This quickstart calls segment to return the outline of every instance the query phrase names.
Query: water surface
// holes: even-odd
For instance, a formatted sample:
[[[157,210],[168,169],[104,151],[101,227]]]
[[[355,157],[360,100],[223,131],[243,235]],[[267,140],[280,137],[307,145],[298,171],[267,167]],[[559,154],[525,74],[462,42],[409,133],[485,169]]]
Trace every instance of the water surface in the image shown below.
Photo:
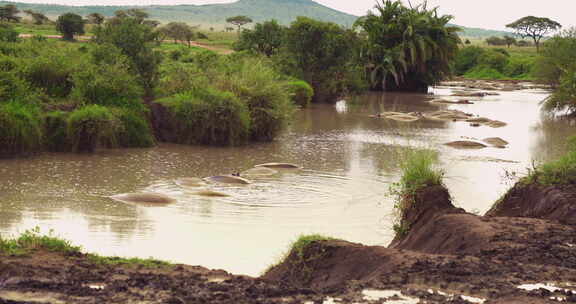
[[[302,233],[319,233],[369,245],[387,245],[392,238],[391,219],[393,200],[388,194],[390,184],[398,180],[398,152],[407,147],[428,148],[439,151],[439,166],[446,170],[446,181],[456,205],[483,214],[510,185],[505,172],[524,172],[535,162],[551,159],[565,151],[564,138],[576,130],[568,121],[554,120],[541,115],[538,104],[547,94],[543,91],[525,90],[477,99],[473,105],[433,105],[428,101],[439,96],[408,94],[371,94],[330,105],[315,105],[298,113],[293,124],[276,141],[235,148],[198,147],[166,144],[150,149],[105,150],[92,155],[58,154],[48,153],[30,158],[0,161],[0,234],[14,234],[39,225],[43,230],[54,229],[57,234],[82,245],[86,251],[109,255],[149,257],[225,270],[238,274],[257,275],[282,255],[290,242]],[[201,188],[226,193],[229,197],[203,197],[196,194],[199,189],[179,186],[174,180],[187,177],[204,177],[242,171],[264,162],[288,162],[300,165],[304,169],[256,179],[248,186],[211,184]],[[456,109],[509,123],[504,128],[472,127],[464,122],[421,121],[406,123],[368,117],[374,113],[386,111],[434,111],[440,109]],[[161,207],[146,207],[114,201],[108,197],[116,194],[151,190],[177,198],[177,203]],[[496,136],[511,142],[507,149],[457,150],[441,145],[446,142],[468,138],[479,139]],[[452,89],[439,87],[434,90],[435,95],[449,95]]]

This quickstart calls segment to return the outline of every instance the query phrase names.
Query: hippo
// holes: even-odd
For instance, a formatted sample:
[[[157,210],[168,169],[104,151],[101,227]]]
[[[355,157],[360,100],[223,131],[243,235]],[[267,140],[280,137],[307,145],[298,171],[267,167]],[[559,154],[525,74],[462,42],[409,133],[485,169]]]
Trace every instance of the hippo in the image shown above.
[[[181,178],[176,180],[175,183],[182,187],[200,187],[204,185],[205,185],[205,183],[202,179],[193,177],[191,178]]]
[[[209,190],[203,190],[193,193],[196,195],[207,197],[228,197],[231,195],[226,194],[226,193]]]
[[[176,200],[166,195],[158,193],[148,192],[144,192],[140,193],[128,193],[115,195],[111,196],[112,199],[118,201],[128,203],[133,203],[147,205],[151,206],[164,205],[176,202]]]
[[[207,177],[202,180],[204,180],[208,182],[218,183],[233,184],[240,184],[244,185],[252,183],[250,181],[244,178],[238,176],[232,175],[218,175],[220,176],[215,176]]]
[[[268,163],[256,165],[255,167],[264,167],[272,169],[300,169],[301,167],[297,165],[288,163],[279,163],[271,162],[273,163]]]
[[[454,148],[461,149],[480,149],[488,147],[482,143],[474,141],[469,141],[465,140],[467,141],[455,141],[444,144],[446,145]]]
[[[247,176],[269,176],[274,175],[278,173],[278,171],[267,167],[255,167],[242,172],[242,175]]]

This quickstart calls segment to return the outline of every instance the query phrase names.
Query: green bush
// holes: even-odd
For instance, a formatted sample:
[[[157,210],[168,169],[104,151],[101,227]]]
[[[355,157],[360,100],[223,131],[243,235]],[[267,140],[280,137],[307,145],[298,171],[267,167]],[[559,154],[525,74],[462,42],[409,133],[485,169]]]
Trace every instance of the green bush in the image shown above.
[[[59,56],[54,56],[49,54],[26,59],[26,64],[21,65],[22,69],[21,72],[23,77],[31,84],[35,87],[42,90],[51,97],[64,97],[68,96],[73,86],[71,79],[73,68],[72,64],[69,59],[66,58],[64,54]]]
[[[67,119],[67,137],[73,152],[94,152],[99,144],[103,144],[109,146],[116,144],[116,135],[120,127],[120,123],[114,116],[109,108],[98,105],[88,105],[72,112]]]
[[[496,51],[492,50],[485,50],[478,58],[478,65],[493,69],[501,73],[502,73],[508,61],[508,56]]]
[[[524,180],[526,182],[535,182],[545,186],[556,185],[576,184],[576,136],[571,136],[567,140],[569,151],[557,160],[546,163],[538,167],[527,176]]]
[[[4,23],[0,23],[0,42],[17,42],[19,34],[13,27],[8,24]]]
[[[171,128],[174,133],[176,143],[189,144],[230,145],[237,145],[242,143],[248,138],[250,127],[250,119],[248,110],[245,104],[238,100],[232,93],[220,91],[216,89],[208,87],[178,94],[156,101],[160,104],[166,106],[170,115],[170,120]]]
[[[37,96],[35,91],[30,86],[26,81],[19,77],[13,72],[8,72],[0,71],[0,103],[7,102],[14,100],[19,100],[24,103],[35,104],[37,101]],[[0,66],[2,63],[0,60]]]
[[[227,79],[221,79],[226,89],[231,91],[243,102],[247,105],[250,113],[251,127],[250,132],[252,140],[261,141],[270,141],[274,139],[282,128],[289,122],[295,108],[290,99],[290,95],[288,91],[281,81],[281,76],[272,68],[261,60],[257,59],[248,59],[238,62],[235,69]]]
[[[13,156],[19,154],[32,152],[36,151],[40,147],[42,138],[42,123],[39,111],[37,107],[16,101],[10,101],[12,102],[0,103],[0,156]]]
[[[52,111],[54,112],[49,112],[44,116],[45,144],[47,150],[54,152],[67,152],[71,150],[68,140],[67,127],[67,121],[69,113],[61,111]]]
[[[116,136],[119,147],[135,148],[140,147],[154,147],[155,141],[145,116],[142,112],[128,109],[118,109],[116,113],[115,113],[122,125]]]
[[[302,107],[307,107],[311,101],[314,93],[313,89],[307,82],[299,80],[294,80],[296,81],[291,81],[286,84],[287,88],[291,95],[291,99],[293,102],[295,104]]]
[[[96,104],[105,106],[124,107],[130,108],[136,110],[142,110],[143,106],[140,99],[143,94],[143,91],[138,82],[136,76],[127,72],[127,66],[120,64],[109,65],[103,64],[99,66],[88,65],[85,69],[75,72],[72,76],[74,87],[72,91],[72,95],[76,100],[81,101],[87,104]]]
[[[473,79],[477,79],[494,80],[507,78],[503,74],[496,70],[492,68],[484,66],[477,66],[465,73],[464,76],[466,78]]]
[[[456,75],[463,75],[471,69],[478,64],[478,58],[486,51],[482,48],[477,46],[468,46],[459,50],[454,63],[454,71]]]
[[[508,62],[504,68],[504,75],[514,78],[530,78],[532,73],[532,68],[533,70],[535,60],[533,57],[525,56],[513,56],[509,58]]]

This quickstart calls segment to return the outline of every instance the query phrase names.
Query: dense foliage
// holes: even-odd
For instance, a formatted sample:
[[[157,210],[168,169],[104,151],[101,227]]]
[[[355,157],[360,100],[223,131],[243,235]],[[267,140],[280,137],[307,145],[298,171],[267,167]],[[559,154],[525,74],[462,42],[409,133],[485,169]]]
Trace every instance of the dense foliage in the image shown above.
[[[500,48],[484,48],[476,46],[468,46],[460,49],[453,65],[454,75],[463,76],[467,78],[480,79],[531,79],[535,60],[535,56],[524,54],[512,53]]]
[[[568,113],[576,113],[576,28],[565,31],[546,41],[536,64],[536,76],[542,81],[554,86],[555,90],[551,96],[545,100],[544,108],[549,111],[568,111]]]
[[[438,16],[436,8],[428,10],[425,4],[412,8],[406,8],[400,1],[385,0],[375,6],[376,13],[371,12],[357,21],[356,26],[362,29],[367,38],[363,51],[363,58],[366,63],[367,72],[373,89],[390,90],[427,91],[427,87],[441,80],[450,74],[449,64],[456,54],[460,40],[457,34],[460,28],[448,26],[451,16]]]

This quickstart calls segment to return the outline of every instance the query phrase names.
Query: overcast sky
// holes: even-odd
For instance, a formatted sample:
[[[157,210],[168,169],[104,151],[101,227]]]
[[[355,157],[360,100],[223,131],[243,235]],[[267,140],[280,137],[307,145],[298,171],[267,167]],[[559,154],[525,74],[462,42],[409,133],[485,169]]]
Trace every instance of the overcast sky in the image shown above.
[[[439,11],[443,14],[450,14],[455,17],[454,23],[464,26],[492,29],[505,29],[505,25],[527,15],[550,18],[562,24],[564,28],[576,26],[576,20],[574,16],[576,11],[576,0],[472,0],[428,0],[429,7],[440,7]],[[190,4],[225,3],[236,2],[232,0],[117,0],[20,0],[16,2],[39,3],[51,3],[71,5],[117,5]],[[313,0],[329,7],[356,15],[364,15],[366,11],[374,6],[375,0]],[[413,5],[420,3],[424,0],[412,0]],[[403,0],[406,4],[409,0]]]

